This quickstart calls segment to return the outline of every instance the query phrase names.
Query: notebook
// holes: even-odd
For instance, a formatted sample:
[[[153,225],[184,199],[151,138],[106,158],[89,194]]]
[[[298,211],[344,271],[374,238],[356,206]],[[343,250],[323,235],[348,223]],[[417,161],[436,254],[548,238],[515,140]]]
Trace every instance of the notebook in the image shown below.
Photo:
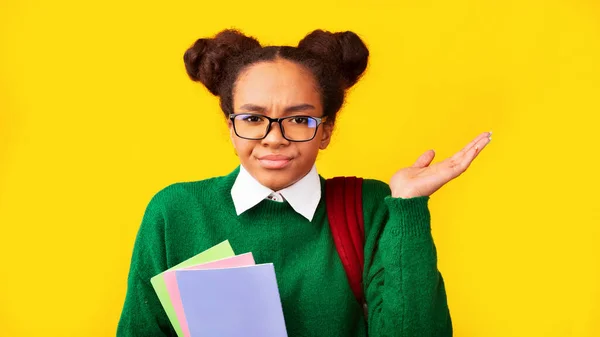
[[[180,297],[191,337],[217,336],[222,337],[287,337],[284,318],[273,263],[229,268],[190,270],[176,270],[175,274]]]
[[[167,270],[168,271],[192,266],[216,260],[234,256],[235,254],[228,240],[226,240],[217,245],[190,258]],[[179,337],[185,337],[177,318],[175,310],[170,298],[165,281],[163,277],[164,272],[151,278],[151,283],[170,321]]]
[[[191,337],[185,316],[175,274],[176,270],[169,270],[162,274],[169,294],[170,300],[174,308],[176,315],[177,321],[185,337]],[[188,267],[182,269],[193,270],[208,269],[237,267],[254,265],[255,263],[252,253],[247,253],[227,258]]]

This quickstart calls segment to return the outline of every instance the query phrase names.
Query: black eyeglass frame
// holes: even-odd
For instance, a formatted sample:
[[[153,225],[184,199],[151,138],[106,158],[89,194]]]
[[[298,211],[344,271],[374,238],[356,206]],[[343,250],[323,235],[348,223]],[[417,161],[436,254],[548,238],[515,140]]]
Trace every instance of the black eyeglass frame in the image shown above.
[[[310,141],[314,139],[318,130],[319,126],[325,122],[326,117],[316,117],[304,115],[298,115],[276,118],[272,118],[261,114],[249,113],[236,113],[228,115],[233,125],[234,131],[237,136],[243,139],[252,140],[261,140],[267,137],[271,129],[271,125],[275,123],[279,124],[280,131],[284,139],[293,142],[306,142]],[[282,125],[282,121],[295,118],[310,118],[315,120],[317,124],[314,130],[313,136],[309,139],[305,140],[293,140],[286,137],[284,129]],[[257,138],[252,138],[240,136],[237,131],[235,124],[235,118],[239,116],[254,116],[267,119],[269,122],[267,126],[266,131],[263,137]]]

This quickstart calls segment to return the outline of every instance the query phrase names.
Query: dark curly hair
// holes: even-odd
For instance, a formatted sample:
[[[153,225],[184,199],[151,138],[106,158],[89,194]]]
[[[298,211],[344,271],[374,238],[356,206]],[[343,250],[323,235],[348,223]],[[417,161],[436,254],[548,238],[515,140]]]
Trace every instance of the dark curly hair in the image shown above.
[[[333,125],[337,113],[342,107],[347,89],[357,82],[367,67],[369,52],[362,40],[354,33],[349,31],[333,33],[321,30],[316,30],[304,37],[297,46],[262,46],[255,38],[247,36],[239,31],[227,29],[210,38],[200,38],[184,53],[184,61],[187,73],[192,80],[202,82],[212,94],[220,97],[220,106],[226,116],[233,112],[233,88],[240,73],[246,68],[255,63],[275,60],[279,58],[288,60],[306,67],[314,76],[319,86],[324,115]]]

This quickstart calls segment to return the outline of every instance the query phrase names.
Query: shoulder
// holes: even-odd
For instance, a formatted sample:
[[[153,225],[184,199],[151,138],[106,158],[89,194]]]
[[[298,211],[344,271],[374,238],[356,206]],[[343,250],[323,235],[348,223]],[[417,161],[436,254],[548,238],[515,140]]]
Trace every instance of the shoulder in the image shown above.
[[[382,181],[375,179],[363,179],[363,200],[368,202],[379,201],[383,202],[383,199],[391,194],[390,188],[388,184]]]
[[[358,178],[362,179],[362,194],[363,204],[378,203],[379,201],[383,202],[383,201],[387,196],[391,195],[391,191],[389,185],[382,181],[375,179],[363,178],[357,177],[351,176],[353,177],[336,176],[336,177],[325,179],[321,177],[322,184],[325,185],[330,182],[332,182],[332,186],[340,187],[340,184],[333,184],[334,181],[341,181],[338,179],[347,178]],[[334,193],[343,193],[344,189],[334,189]]]
[[[188,196],[216,189],[221,181],[223,180],[223,177],[214,177],[195,181],[175,182],[159,190],[155,194],[152,198],[152,200],[159,200],[163,202],[168,202],[174,199],[178,199],[183,196]]]
[[[391,191],[389,185],[382,181],[375,179],[363,179],[363,189],[362,193],[363,197],[363,215],[366,228],[371,228],[374,222],[379,223],[386,217],[387,209],[385,202],[386,197],[391,196]]]
[[[192,204],[201,204],[210,203],[210,200],[217,198],[222,195],[229,194],[238,172],[238,168],[227,175],[214,177],[193,181],[176,182],[168,185],[160,189],[152,196],[148,205],[149,210],[157,209],[170,210],[184,209]]]

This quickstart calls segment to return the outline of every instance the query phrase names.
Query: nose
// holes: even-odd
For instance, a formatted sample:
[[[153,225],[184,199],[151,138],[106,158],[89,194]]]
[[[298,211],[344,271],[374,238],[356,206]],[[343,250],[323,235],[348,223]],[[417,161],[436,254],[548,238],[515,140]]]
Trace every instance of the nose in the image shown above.
[[[276,147],[289,144],[289,141],[284,138],[282,133],[281,126],[277,121],[273,121],[270,125],[268,132],[265,138],[262,139],[262,144],[266,146],[274,146]]]

